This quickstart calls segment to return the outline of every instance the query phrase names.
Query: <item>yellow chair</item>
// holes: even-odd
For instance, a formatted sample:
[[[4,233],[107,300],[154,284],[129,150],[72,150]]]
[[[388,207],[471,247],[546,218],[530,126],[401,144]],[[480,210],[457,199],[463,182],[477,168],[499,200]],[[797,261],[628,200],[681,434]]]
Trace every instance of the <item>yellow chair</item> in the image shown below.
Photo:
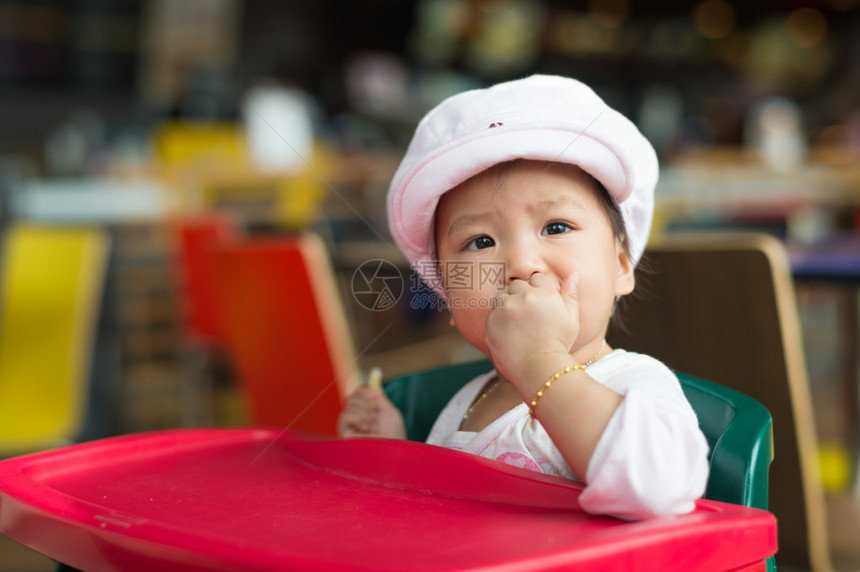
[[[76,438],[84,425],[92,355],[105,273],[109,241],[104,231],[92,228],[13,225],[5,233],[0,284],[0,433],[0,457],[67,444]]]

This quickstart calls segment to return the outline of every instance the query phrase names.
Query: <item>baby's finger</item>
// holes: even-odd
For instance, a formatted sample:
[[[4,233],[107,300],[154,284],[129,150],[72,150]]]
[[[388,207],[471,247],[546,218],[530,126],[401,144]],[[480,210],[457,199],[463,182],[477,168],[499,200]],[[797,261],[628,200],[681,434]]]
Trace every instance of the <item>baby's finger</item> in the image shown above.
[[[506,293],[509,295],[515,295],[528,289],[531,287],[528,280],[519,279],[515,279],[508,285]]]
[[[544,273],[536,272],[529,277],[529,285],[536,288],[559,288],[559,284],[557,279]]]
[[[350,415],[346,410],[338,419],[338,434],[342,437],[349,437],[357,435],[359,431],[360,421],[355,417]]]
[[[344,413],[348,413],[354,415],[368,415],[378,410],[379,406],[379,393],[367,387],[359,387],[348,397],[344,403]]]
[[[356,404],[357,405],[361,405],[374,408],[378,405],[379,393],[378,391],[366,385],[361,385],[349,396],[348,401]]]
[[[341,415],[339,419],[339,434],[343,436],[350,436],[365,435],[374,432],[378,423],[377,416],[372,412],[353,410],[345,410]]]

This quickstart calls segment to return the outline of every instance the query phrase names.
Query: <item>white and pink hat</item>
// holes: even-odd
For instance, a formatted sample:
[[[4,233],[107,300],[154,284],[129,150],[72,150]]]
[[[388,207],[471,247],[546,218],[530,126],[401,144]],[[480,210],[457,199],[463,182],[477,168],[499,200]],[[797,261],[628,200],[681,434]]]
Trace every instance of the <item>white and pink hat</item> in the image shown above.
[[[434,214],[441,195],[495,164],[519,158],[575,164],[599,180],[619,205],[626,226],[633,263],[637,263],[645,247],[650,230],[659,168],[655,150],[631,121],[610,107],[590,88],[577,80],[555,76],[535,75],[527,78],[498,84],[489,88],[467,91],[446,99],[423,118],[391,183],[388,195],[388,220],[393,237],[414,268],[420,272],[433,266],[425,263],[434,257]]]

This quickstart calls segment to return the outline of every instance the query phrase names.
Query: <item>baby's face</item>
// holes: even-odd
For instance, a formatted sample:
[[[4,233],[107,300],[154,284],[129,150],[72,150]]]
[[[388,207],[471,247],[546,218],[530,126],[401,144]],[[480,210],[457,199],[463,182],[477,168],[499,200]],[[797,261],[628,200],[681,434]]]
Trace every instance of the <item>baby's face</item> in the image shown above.
[[[633,267],[613,233],[609,218],[582,173],[575,167],[563,164],[532,161],[515,161],[501,177],[485,173],[473,178],[445,194],[438,205],[436,220],[436,243],[443,281],[454,323],[463,336],[479,350],[489,353],[485,340],[485,322],[493,307],[493,298],[515,279],[528,280],[533,273],[545,273],[560,284],[573,273],[578,273],[577,291],[579,304],[580,332],[572,347],[573,351],[605,335],[615,297],[630,293],[634,288]]]

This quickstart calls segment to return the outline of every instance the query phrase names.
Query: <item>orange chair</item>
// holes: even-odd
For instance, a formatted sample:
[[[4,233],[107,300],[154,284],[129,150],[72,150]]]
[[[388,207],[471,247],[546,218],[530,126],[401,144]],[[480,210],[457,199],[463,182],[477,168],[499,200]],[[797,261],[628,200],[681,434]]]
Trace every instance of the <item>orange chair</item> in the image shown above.
[[[213,257],[219,304],[222,314],[227,353],[248,400],[252,424],[334,435],[343,397],[354,388],[358,376],[352,344],[323,243],[314,235],[304,234],[293,237],[258,238],[216,248]]]

